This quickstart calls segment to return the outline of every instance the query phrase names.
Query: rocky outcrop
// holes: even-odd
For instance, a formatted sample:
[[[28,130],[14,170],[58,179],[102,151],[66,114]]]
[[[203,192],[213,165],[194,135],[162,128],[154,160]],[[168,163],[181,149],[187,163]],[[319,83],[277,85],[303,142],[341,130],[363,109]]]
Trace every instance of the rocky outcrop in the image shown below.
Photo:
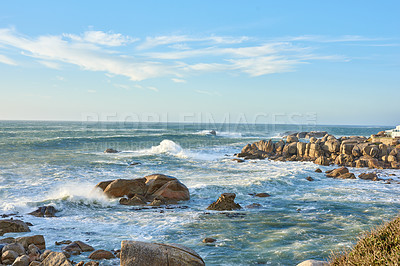
[[[40,207],[36,210],[28,214],[38,217],[55,217],[55,215],[58,211],[52,206],[44,206]]]
[[[7,219],[3,220],[0,220],[0,236],[4,235],[6,233],[25,232],[30,232],[30,230],[27,224],[20,220]]]
[[[36,235],[32,236],[20,237],[15,240],[16,243],[20,243],[25,249],[28,249],[29,245],[33,244],[41,250],[47,249],[46,248],[45,240],[43,235]]]
[[[95,186],[101,189],[106,195],[112,198],[121,197],[125,197],[120,199],[120,203],[124,205],[144,205],[158,199],[161,203],[161,205],[171,203],[175,203],[179,201],[185,201],[190,199],[190,194],[188,188],[176,178],[161,174],[155,174],[137,179],[120,179],[100,182]]]
[[[208,210],[214,210],[221,211],[230,210],[234,210],[241,209],[241,207],[239,204],[234,202],[236,195],[235,193],[223,193],[218,199],[218,200],[207,207]]]
[[[205,265],[203,259],[194,251],[186,247],[179,245],[171,244],[149,243],[137,241],[122,241],[121,246],[120,266],[148,266],[150,261],[152,265],[174,265],[178,266],[191,265]]]
[[[319,132],[306,132],[292,133],[276,143],[271,140],[261,140],[245,146],[236,156],[245,159],[264,159],[268,158],[272,160],[283,161],[312,161],[317,164],[327,166],[333,164],[350,167],[364,167],[380,169],[389,168],[400,169],[400,146],[400,139],[394,139],[389,144],[378,141],[371,141],[374,139],[361,136],[352,136],[337,138],[324,131]]]

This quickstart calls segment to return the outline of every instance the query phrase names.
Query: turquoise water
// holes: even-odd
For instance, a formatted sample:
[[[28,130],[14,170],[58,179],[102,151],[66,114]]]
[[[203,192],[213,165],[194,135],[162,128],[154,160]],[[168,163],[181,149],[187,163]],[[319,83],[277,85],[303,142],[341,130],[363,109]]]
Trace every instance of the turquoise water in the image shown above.
[[[175,124],[48,122],[24,122],[0,121],[0,214],[18,212],[24,221],[32,222],[32,234],[44,234],[49,249],[60,250],[53,242],[67,239],[84,241],[99,249],[119,249],[121,241],[127,239],[182,244],[196,250],[204,259],[207,265],[294,265],[306,259],[323,259],[328,257],[332,251],[340,250],[351,245],[361,231],[388,220],[397,215],[400,204],[399,185],[361,180],[334,180],[314,172],[317,166],[309,162],[248,161],[240,164],[232,161],[233,154],[239,152],[244,145],[261,139],[278,138],[289,131],[325,130],[337,136],[352,135],[370,135],[389,128],[350,126],[301,126],[297,125]],[[140,210],[132,207],[119,205],[117,200],[108,199],[92,189],[99,181],[120,178],[138,178],[155,173],[162,173],[176,177],[189,187],[191,200],[170,208]],[[261,208],[222,213],[206,211],[206,207],[225,192],[237,193],[236,201],[244,207],[253,203],[262,204]],[[25,214],[48,203],[60,210],[57,218],[37,218]],[[399,179],[400,170],[378,170],[379,177]],[[201,242],[204,237],[213,237],[217,239],[216,245],[208,245]],[[248,194],[266,192],[272,195],[268,198],[256,198]],[[107,148],[114,148],[122,152],[115,154],[102,153]],[[110,260],[101,265],[118,265],[118,260]],[[212,129],[217,130],[217,136],[210,136],[205,133]],[[86,254],[72,258],[75,262],[87,258]],[[369,169],[351,169],[356,175]],[[138,166],[129,167],[130,162],[141,162]],[[306,178],[311,175],[316,181],[310,183]],[[20,236],[24,234],[8,234],[4,236]],[[325,171],[333,167],[320,167]]]

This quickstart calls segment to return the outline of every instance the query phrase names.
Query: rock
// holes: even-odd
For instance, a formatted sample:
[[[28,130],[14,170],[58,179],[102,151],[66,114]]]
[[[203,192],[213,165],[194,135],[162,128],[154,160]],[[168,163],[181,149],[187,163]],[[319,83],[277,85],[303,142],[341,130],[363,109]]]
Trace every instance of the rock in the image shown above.
[[[72,266],[72,265],[64,254],[60,252],[50,252],[45,259],[41,262],[40,266]]]
[[[234,161],[238,163],[242,163],[246,161],[245,160],[237,158],[235,158],[231,160]]]
[[[72,241],[70,240],[64,240],[60,241],[56,241],[55,244],[56,245],[68,245],[72,243]]]
[[[118,197],[122,197],[127,195],[134,194],[145,195],[147,191],[146,182],[145,184],[146,180],[145,178],[142,178],[138,179],[117,179],[113,181],[104,189],[104,193],[108,196],[113,198]]]
[[[349,173],[349,172],[348,168],[344,167],[340,167],[340,168],[335,169],[326,174],[327,177],[337,177],[343,174]]]
[[[16,259],[12,265],[13,266],[29,266],[29,257],[26,255],[22,255],[24,256],[20,256],[17,258]]]
[[[212,203],[211,205],[206,208],[209,210],[218,210],[216,211],[232,210],[241,209],[241,206],[238,204],[234,202],[236,195],[235,193],[223,193],[218,199],[217,201]]]
[[[22,244],[22,245],[26,250],[30,244],[34,244],[36,246],[41,250],[47,249],[46,248],[45,240],[43,236],[44,235],[33,235],[35,236],[20,237],[16,239],[16,242]]]
[[[314,162],[316,164],[327,166],[329,166],[330,162],[325,156],[321,156],[317,158]]]
[[[286,139],[286,142],[289,143],[297,142],[299,141],[297,137],[293,135],[288,135]]]
[[[387,158],[387,162],[391,163],[392,162],[396,162],[397,161],[397,157],[393,155],[388,155]]]
[[[282,153],[286,156],[296,155],[297,153],[297,143],[295,142],[291,143],[290,143],[284,146],[283,151]]]
[[[315,143],[309,143],[308,156],[312,158],[317,158],[323,154],[321,153],[323,153],[321,148],[319,144]]]
[[[98,183],[95,187],[97,188],[97,187],[101,189],[103,192],[107,186],[115,180],[110,180],[108,181],[102,181]]]
[[[124,205],[137,206],[144,205],[147,203],[140,197],[135,195],[135,196],[129,199],[123,198],[122,197],[119,201],[120,204]]]
[[[309,139],[313,137],[316,138],[321,138],[325,136],[327,134],[329,134],[325,131],[311,131],[307,133],[305,137],[305,138]]]
[[[215,130],[212,130],[208,132],[209,135],[213,135],[216,136],[217,134]]]
[[[315,171],[315,172],[320,173],[322,173],[322,170],[319,168],[318,167]]]
[[[329,266],[329,263],[327,262],[315,260],[307,260],[302,262],[298,264],[296,265],[298,266]]]
[[[307,147],[306,143],[301,142],[297,142],[297,155],[301,157],[305,156],[306,154],[306,149],[307,151],[306,147]]]
[[[45,258],[46,260],[46,257],[53,251],[49,250],[45,250],[40,256],[40,259],[42,262]]]
[[[1,256],[1,260],[3,264],[10,265],[15,261],[18,256],[18,253],[12,250],[5,250],[7,251],[3,251]]]
[[[345,173],[343,174],[342,174],[338,176],[337,177],[337,178],[342,179],[356,179],[355,175],[352,173]]]
[[[28,265],[31,266],[38,266],[42,263],[38,261],[37,261],[33,261]]]
[[[180,245],[139,242],[140,241],[122,241],[121,246],[121,255],[120,266],[148,266],[150,261],[152,265],[200,265],[205,265],[203,260],[195,251]]]
[[[72,243],[64,247],[62,247],[62,251],[69,254],[73,255],[77,255],[81,254],[82,250],[79,245],[75,242],[72,242]]]
[[[400,162],[391,162],[391,167],[394,169],[400,169]]]
[[[7,238],[0,239],[0,244],[10,244],[15,242],[15,238],[11,237],[7,237]]]
[[[111,148],[109,148],[105,150],[104,153],[117,153],[120,152],[116,150]]]
[[[7,245],[3,247],[2,252],[4,252],[8,250],[11,250],[17,253],[19,255],[17,256],[25,255],[25,250],[23,246],[21,244],[17,243],[10,243],[12,244],[7,244]]]
[[[251,209],[259,208],[263,206],[262,205],[258,203],[253,203],[251,204],[246,206],[246,208]]]
[[[98,260],[107,259],[111,259],[116,257],[109,251],[104,250],[100,249],[102,250],[97,250],[93,252],[89,255],[89,259]]]
[[[174,180],[178,180],[174,177],[173,177],[161,174],[152,174],[154,175],[149,175],[144,177],[145,179],[145,183],[147,187],[147,194],[150,195],[151,195],[161,188],[164,185],[168,182]]]
[[[157,206],[155,207],[159,206],[164,205],[166,204],[165,200],[159,199],[160,198],[156,198],[148,205],[153,206]]]
[[[375,181],[379,179],[378,178],[376,174],[377,173],[361,173],[358,177],[361,179],[367,180],[371,180]]]
[[[307,179],[306,180],[310,181],[314,181],[315,180],[311,177],[309,176],[305,178]]]
[[[40,207],[36,210],[28,214],[38,217],[55,217],[55,213],[58,211],[52,206],[43,206],[41,207]]]
[[[81,261],[74,266],[84,266],[85,262],[83,261]]]
[[[352,151],[355,145],[354,143],[343,143],[342,141],[340,148],[340,153],[343,154],[352,155]]]
[[[341,154],[337,156],[335,160],[335,164],[340,165],[350,166],[350,168],[353,164],[354,158],[352,155],[345,154]]]
[[[91,246],[81,241],[76,241],[72,242],[75,243],[79,246],[83,253],[84,252],[94,251],[95,249]]]
[[[202,242],[205,243],[213,243],[217,241],[215,238],[211,238],[207,237],[203,239]]]
[[[168,182],[165,184],[155,192],[154,191],[153,196],[158,197],[156,196],[161,196],[168,201],[170,200],[179,201],[185,201],[190,199],[190,194],[188,188],[182,183],[176,179],[177,180],[172,180]]]
[[[266,193],[258,193],[254,195],[257,197],[270,197],[270,194]]]
[[[298,139],[303,138],[305,138],[308,132],[299,132],[296,136]]]
[[[0,220],[0,236],[4,235],[6,233],[25,232],[30,232],[30,230],[27,224],[20,220],[7,219],[5,220]]]

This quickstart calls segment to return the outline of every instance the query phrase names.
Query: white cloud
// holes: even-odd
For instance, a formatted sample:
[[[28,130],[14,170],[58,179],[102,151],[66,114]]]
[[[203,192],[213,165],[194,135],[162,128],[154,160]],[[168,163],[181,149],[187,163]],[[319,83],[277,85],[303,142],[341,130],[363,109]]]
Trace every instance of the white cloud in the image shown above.
[[[88,90],[88,93],[96,93],[98,91],[94,90]]]
[[[183,79],[173,78],[171,80],[176,83],[186,83],[186,80]]]
[[[141,81],[153,78],[166,77],[177,83],[186,83],[185,76],[207,72],[245,73],[251,77],[293,71],[300,65],[317,60],[346,62],[350,60],[346,56],[331,54],[316,54],[316,49],[311,43],[332,42],[368,42],[373,39],[357,36],[341,36],[334,38],[319,36],[308,36],[286,37],[279,40],[262,41],[245,37],[213,36],[197,36],[179,35],[148,37],[140,43],[134,38],[117,33],[98,31],[88,31],[78,34],[44,35],[34,38],[20,35],[14,29],[0,29],[0,51],[21,51],[22,55],[32,58],[47,68],[60,69],[66,64],[74,65],[85,71],[98,71],[103,72],[111,79],[117,79],[119,75],[128,78],[132,81]],[[158,91],[157,87],[137,85],[114,84],[115,88],[131,89],[136,88],[147,90]],[[12,65],[16,65],[15,61],[9,55],[0,55],[0,62]],[[132,49],[118,49],[125,45]]]
[[[18,64],[15,61],[6,56],[0,54],[0,63],[2,63],[15,66]]]
[[[63,37],[64,36],[71,39],[75,41],[84,42],[108,46],[120,46],[140,40],[136,38],[132,38],[128,36],[125,36],[121,34],[111,33],[112,32],[107,33],[102,31],[87,31],[83,33],[83,36],[80,36],[72,34],[63,34]]]
[[[181,43],[188,42],[207,42],[217,44],[238,44],[243,42],[249,40],[249,37],[243,36],[239,37],[221,36],[215,36],[195,37],[184,35],[169,35],[166,36],[147,37],[145,42],[137,47],[139,49],[148,49],[163,45],[177,44],[186,45]]]
[[[157,92],[159,92],[158,88],[151,86],[150,86],[146,88],[149,88],[147,89]]]

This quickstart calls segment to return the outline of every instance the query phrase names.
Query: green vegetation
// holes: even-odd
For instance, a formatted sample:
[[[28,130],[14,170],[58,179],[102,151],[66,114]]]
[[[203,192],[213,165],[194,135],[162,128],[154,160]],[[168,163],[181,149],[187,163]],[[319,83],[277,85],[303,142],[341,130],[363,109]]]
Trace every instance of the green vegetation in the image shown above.
[[[330,262],[331,265],[400,265],[400,217],[395,219],[362,236],[355,246],[345,253],[333,255]]]

